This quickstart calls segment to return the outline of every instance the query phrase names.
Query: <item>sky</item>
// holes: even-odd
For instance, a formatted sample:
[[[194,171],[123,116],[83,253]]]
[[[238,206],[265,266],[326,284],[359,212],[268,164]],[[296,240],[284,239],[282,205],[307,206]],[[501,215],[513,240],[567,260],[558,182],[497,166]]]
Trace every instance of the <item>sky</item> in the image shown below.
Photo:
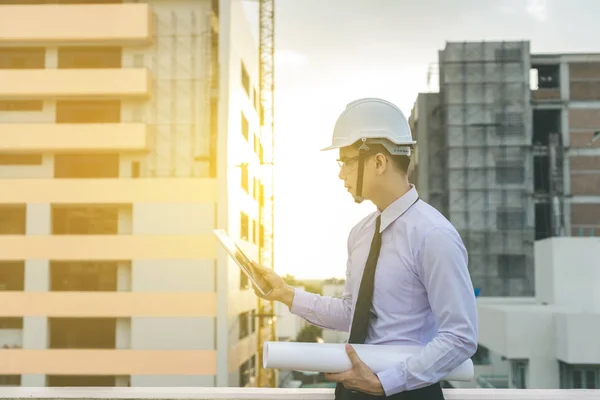
[[[600,13],[600,1],[596,0],[331,0],[276,0],[275,127],[276,164],[275,193],[275,270],[281,274],[289,273],[299,278],[345,277],[348,232],[357,222],[375,209],[371,203],[355,204],[338,178],[337,153],[319,151],[330,143],[335,120],[349,102],[362,97],[381,97],[396,103],[408,116],[419,92],[428,91],[427,78],[428,68],[436,63],[438,51],[444,48],[447,41],[529,40],[532,53],[557,53],[600,52],[600,25],[597,17]],[[243,1],[251,23],[258,23],[256,1],[234,0]]]

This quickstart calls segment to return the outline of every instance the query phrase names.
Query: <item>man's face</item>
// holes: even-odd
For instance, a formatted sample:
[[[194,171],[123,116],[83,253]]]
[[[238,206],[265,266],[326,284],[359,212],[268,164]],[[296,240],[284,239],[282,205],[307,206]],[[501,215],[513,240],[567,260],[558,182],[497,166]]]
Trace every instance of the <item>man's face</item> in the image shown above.
[[[340,148],[338,162],[340,165],[340,171],[338,177],[344,181],[344,185],[352,196],[355,196],[357,192],[357,184],[359,160],[358,157],[359,153],[358,150],[352,147]],[[363,176],[363,183],[361,196],[366,199],[368,199],[375,176],[375,172],[373,156],[365,157]]]

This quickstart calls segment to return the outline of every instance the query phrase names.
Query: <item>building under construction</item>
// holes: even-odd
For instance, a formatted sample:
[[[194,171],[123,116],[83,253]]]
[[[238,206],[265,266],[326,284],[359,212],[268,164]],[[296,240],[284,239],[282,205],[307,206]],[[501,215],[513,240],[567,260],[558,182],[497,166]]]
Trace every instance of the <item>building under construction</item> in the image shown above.
[[[272,170],[272,89],[262,83],[272,81],[272,42],[255,39],[242,2],[216,0],[0,0],[0,252],[0,349],[0,386],[271,386],[276,378],[260,367],[262,341],[274,337],[273,310],[258,300],[241,271],[216,242],[212,229],[225,228],[255,259],[272,268]],[[272,15],[261,0],[261,30],[272,28]]]
[[[412,178],[423,197],[447,216],[461,234],[469,253],[469,266],[474,286],[480,290],[482,296],[528,296],[534,293],[533,260],[533,242],[546,237],[571,234],[600,236],[600,142],[594,140],[594,131],[600,131],[600,55],[531,55],[529,42],[467,42],[463,43],[447,43],[446,48],[439,52],[439,61],[431,77],[438,80],[439,90],[435,93],[423,93],[419,95],[410,119],[418,143],[412,171]]]

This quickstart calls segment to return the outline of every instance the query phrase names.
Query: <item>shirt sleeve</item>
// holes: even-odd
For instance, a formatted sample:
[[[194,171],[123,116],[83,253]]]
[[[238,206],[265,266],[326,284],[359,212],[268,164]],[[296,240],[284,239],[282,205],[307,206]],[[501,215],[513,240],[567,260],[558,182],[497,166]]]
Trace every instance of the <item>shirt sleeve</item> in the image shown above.
[[[477,348],[477,312],[475,295],[468,269],[468,259],[467,252],[460,237],[456,231],[448,228],[437,228],[428,234],[421,249],[416,256],[417,270],[428,295],[429,304],[435,317],[438,333],[431,342],[427,344],[421,352],[406,359],[406,361],[386,370],[381,371],[377,375],[387,396],[409,390],[421,388],[441,381],[446,375],[473,355]]]
[[[342,297],[342,299],[310,293],[296,288],[294,292],[294,298],[289,311],[303,318],[312,324],[323,328],[346,332],[350,331],[350,325],[352,309],[352,291],[351,284],[348,273]],[[348,254],[346,270],[347,273],[350,267],[350,245],[353,233],[351,232],[348,239]]]

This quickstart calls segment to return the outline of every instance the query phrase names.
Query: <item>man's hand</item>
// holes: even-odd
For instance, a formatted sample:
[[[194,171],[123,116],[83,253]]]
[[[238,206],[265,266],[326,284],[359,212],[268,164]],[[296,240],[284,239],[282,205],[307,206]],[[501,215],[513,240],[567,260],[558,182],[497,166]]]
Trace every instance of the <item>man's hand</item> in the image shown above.
[[[294,296],[294,288],[287,284],[286,284],[284,280],[272,270],[264,267],[254,262],[252,262],[255,271],[259,273],[263,278],[273,289],[267,296],[263,296],[255,287],[254,291],[257,296],[263,299],[282,302],[290,308],[292,304]]]
[[[385,393],[381,384],[378,378],[371,370],[358,356],[355,350],[350,344],[346,344],[346,350],[352,364],[351,369],[340,373],[329,373],[325,374],[326,379],[342,383],[347,389],[355,390],[372,395],[384,395]]]

